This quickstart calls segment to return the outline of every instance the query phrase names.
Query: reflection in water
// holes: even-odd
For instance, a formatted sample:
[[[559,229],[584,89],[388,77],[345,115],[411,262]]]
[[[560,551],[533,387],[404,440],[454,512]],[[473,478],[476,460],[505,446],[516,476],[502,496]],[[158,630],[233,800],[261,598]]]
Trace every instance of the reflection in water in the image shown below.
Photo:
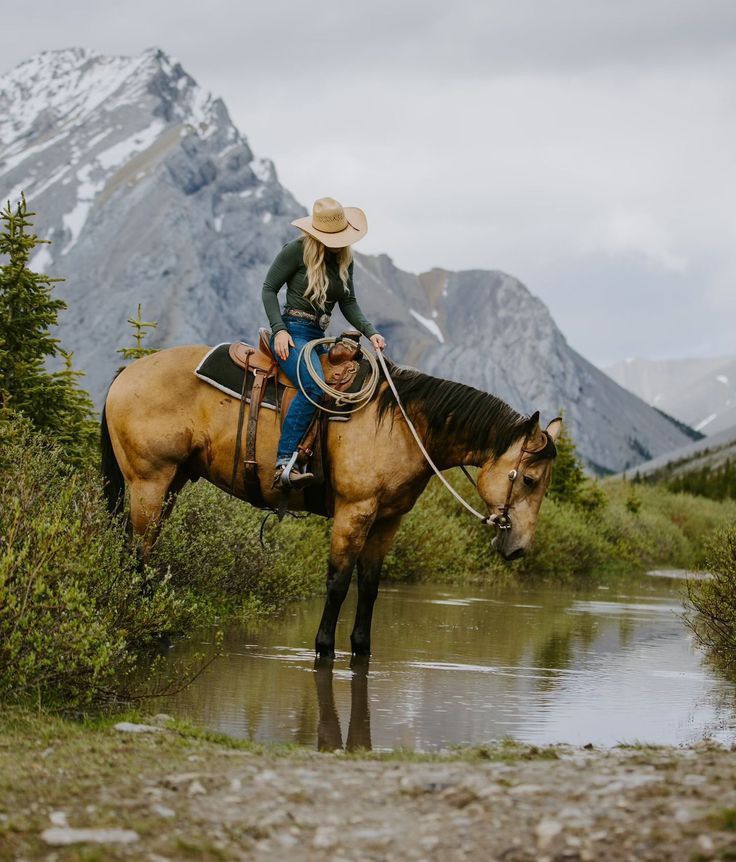
[[[376,613],[370,674],[364,666],[349,669],[350,655],[339,652],[333,670],[314,669],[313,638],[323,605],[320,599],[294,604],[282,618],[250,631],[236,626],[225,634],[225,656],[215,662],[192,686],[160,704],[160,709],[237,737],[299,743],[325,748],[434,749],[454,744],[480,744],[510,736],[526,742],[614,745],[620,742],[687,743],[707,737],[727,743],[736,740],[733,686],[717,677],[704,663],[681,620],[680,587],[673,581],[654,577],[611,589],[529,586],[477,589],[417,585],[383,588]],[[208,649],[204,632],[172,649],[172,659]],[[337,634],[337,646],[347,646],[351,615],[348,601]]]
[[[331,666],[315,666],[314,676],[319,713],[317,732],[317,748],[321,751],[333,751],[343,749],[343,743],[340,722],[335,703],[333,684],[333,671]],[[354,751],[360,749],[371,750],[370,716],[368,696],[368,666],[355,664],[353,668],[350,684],[351,694],[350,717],[346,747],[347,751]]]

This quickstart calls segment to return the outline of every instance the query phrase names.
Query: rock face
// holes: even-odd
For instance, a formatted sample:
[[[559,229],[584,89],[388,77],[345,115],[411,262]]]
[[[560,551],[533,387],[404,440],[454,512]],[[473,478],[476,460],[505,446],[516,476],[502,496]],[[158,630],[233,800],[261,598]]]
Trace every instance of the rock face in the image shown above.
[[[716,357],[708,358],[665,360],[660,361],[640,359],[626,360],[604,369],[611,378],[646,401],[707,435],[713,435],[736,425],[736,357]]]
[[[35,269],[68,279],[57,290],[69,305],[58,331],[65,348],[74,350],[76,365],[87,372],[86,384],[99,406],[119,360],[115,351],[127,338],[127,319],[141,302],[145,318],[159,321],[151,346],[253,338],[265,319],[259,293],[266,270],[281,245],[296,234],[288,222],[307,212],[278,181],[272,162],[255,157],[221,102],[203,91],[183,69],[158,49],[133,57],[108,57],[78,48],[39,54],[0,78],[0,198],[13,200],[24,190],[36,217],[36,231],[53,244],[41,247],[31,262]],[[404,273],[387,256],[356,256],[356,285],[362,306],[389,340],[391,358],[495,392],[524,413],[539,408],[548,420],[563,409],[584,458],[597,470],[621,470],[689,441],[686,432],[608,378],[570,348],[544,305],[513,277],[495,271]]]
[[[98,405],[118,363],[115,350],[126,337],[126,321],[140,301],[146,318],[157,320],[156,345],[234,339],[247,333],[262,316],[260,289],[264,272],[283,243],[294,234],[288,223],[305,211],[279,183],[270,161],[255,159],[247,143],[233,125],[222,102],[202,91],[180,66],[155,49],[135,58],[107,57],[76,49],[40,54],[15,69],[0,81],[0,189],[3,201],[25,191],[31,207],[37,211],[36,230],[53,245],[42,247],[31,264],[36,268],[68,279],[56,289],[70,307],[62,319],[59,336],[75,353],[76,364],[87,372],[87,384]]]

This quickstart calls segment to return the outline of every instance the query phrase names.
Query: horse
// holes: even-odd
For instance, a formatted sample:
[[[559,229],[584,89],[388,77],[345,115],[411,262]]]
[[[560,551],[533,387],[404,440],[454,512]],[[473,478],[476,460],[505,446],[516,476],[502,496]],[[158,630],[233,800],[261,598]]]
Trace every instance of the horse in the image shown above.
[[[542,499],[549,484],[562,419],[555,419],[542,430],[538,412],[526,418],[497,397],[463,384],[386,362],[386,368],[407,415],[400,413],[384,371],[371,401],[346,422],[328,423],[326,446],[334,499],[324,610],[315,640],[316,656],[327,661],[334,659],[336,622],[357,563],[358,603],[350,640],[353,657],[368,657],[371,650],[371,625],[382,565],[403,516],[411,510],[434,473],[406,423],[411,422],[439,471],[463,465],[478,467],[476,489],[489,511],[487,522],[496,526],[493,547],[506,561],[521,557],[533,540]],[[101,418],[103,476],[109,511],[121,512],[126,486],[129,492],[129,522],[135,535],[142,537],[142,552],[145,559],[178,493],[187,482],[203,478],[236,497],[246,499],[244,471],[240,469],[231,484],[240,401],[199,380],[193,372],[211,348],[198,345],[167,348],[136,360],[119,373],[108,390]],[[266,506],[277,508],[280,494],[271,487],[280,427],[276,410],[260,410],[257,446],[258,476]],[[289,499],[290,509],[304,509],[303,492]]]

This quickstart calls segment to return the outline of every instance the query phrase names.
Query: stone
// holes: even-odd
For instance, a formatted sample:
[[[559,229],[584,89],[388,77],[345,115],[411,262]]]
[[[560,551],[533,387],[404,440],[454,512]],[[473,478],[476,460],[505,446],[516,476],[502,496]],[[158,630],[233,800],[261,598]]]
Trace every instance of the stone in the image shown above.
[[[316,849],[329,849],[335,846],[338,841],[338,836],[337,831],[334,827],[324,826],[319,826],[316,831],[311,845]]]
[[[42,831],[41,838],[44,842],[52,846],[64,846],[81,843],[106,844],[130,844],[139,841],[139,835],[132,830],[112,828],[87,828],[53,827]]]
[[[200,781],[196,780],[192,781],[188,788],[188,793],[190,796],[199,795],[206,795],[207,791]]]
[[[544,819],[539,822],[535,828],[535,832],[537,839],[537,843],[540,850],[544,850],[548,848],[554,840],[562,831],[562,825],[557,821],[549,819]]]
[[[122,721],[114,725],[114,729],[119,732],[128,733],[156,733],[161,732],[163,728],[153,725],[129,722]]]
[[[698,849],[703,854],[712,855],[715,851],[715,846],[711,837],[705,833],[698,835],[697,840]]]

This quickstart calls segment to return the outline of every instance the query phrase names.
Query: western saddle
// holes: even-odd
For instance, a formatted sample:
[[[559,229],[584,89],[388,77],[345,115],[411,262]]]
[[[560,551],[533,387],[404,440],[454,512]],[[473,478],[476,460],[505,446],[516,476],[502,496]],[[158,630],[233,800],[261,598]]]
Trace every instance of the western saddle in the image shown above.
[[[281,427],[297,390],[296,386],[281,369],[270,347],[271,330],[261,327],[256,348],[243,342],[233,342],[229,348],[230,359],[244,371],[231,482],[231,491],[235,488],[240,463],[245,407],[249,399],[250,405],[245,441],[244,475],[246,500],[257,506],[266,508],[260,485],[256,450],[259,413],[267,383],[273,379],[276,396],[276,406]],[[347,392],[355,381],[361,363],[360,332],[349,330],[342,333],[328,351],[319,357],[326,383],[335,391]],[[299,446],[300,459],[304,464],[313,456],[324,413],[317,411]],[[250,399],[246,398],[249,375],[253,377]],[[332,400],[324,394],[323,403]]]

